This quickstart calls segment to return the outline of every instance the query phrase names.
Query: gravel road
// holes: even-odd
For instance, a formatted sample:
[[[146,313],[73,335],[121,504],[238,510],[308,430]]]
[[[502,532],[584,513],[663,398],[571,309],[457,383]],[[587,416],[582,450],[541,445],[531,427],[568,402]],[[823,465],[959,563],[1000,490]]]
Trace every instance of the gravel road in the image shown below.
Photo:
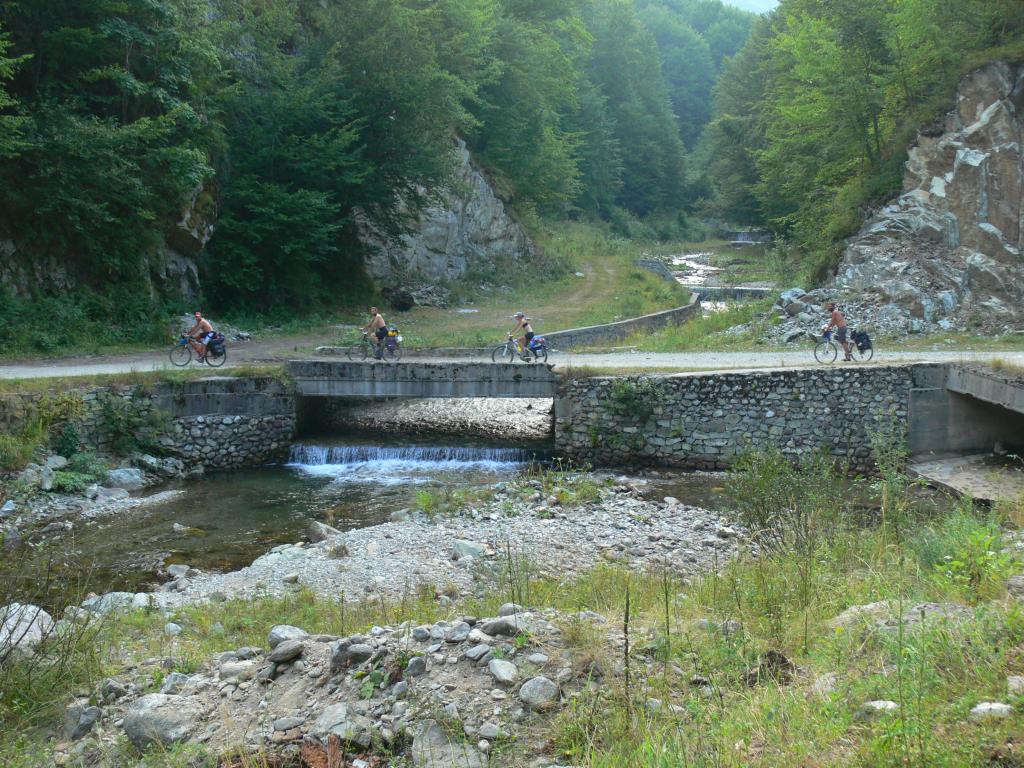
[[[776,348],[764,351],[654,353],[642,352],[582,353],[552,353],[548,360],[557,367],[582,366],[613,369],[741,370],[759,368],[791,368],[817,365],[809,345],[794,345],[788,348]],[[116,357],[90,358],[86,357],[31,361],[0,366],[0,379],[84,376],[160,370],[172,368],[165,354],[141,353]],[[1009,364],[1024,366],[1024,352],[998,351],[966,351],[953,348],[949,350],[877,351],[872,363],[919,362],[967,362],[999,359]],[[249,344],[229,346],[229,368],[234,364],[278,363],[299,357],[294,351],[294,342],[253,342]],[[467,362],[478,358],[441,358],[432,356],[420,358],[410,351],[405,360],[421,359],[436,362]],[[210,368],[210,375],[216,375],[217,369]]]

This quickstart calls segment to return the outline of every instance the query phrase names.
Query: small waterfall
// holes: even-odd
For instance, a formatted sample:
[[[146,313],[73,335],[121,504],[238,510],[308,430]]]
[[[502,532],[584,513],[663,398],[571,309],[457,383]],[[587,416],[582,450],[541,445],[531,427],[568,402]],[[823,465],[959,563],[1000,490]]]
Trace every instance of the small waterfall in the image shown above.
[[[545,451],[515,448],[484,448],[453,446],[376,446],[368,445],[327,447],[323,446],[297,444],[292,446],[289,463],[304,466],[350,465],[375,462],[476,463],[522,463],[538,460],[542,461],[550,458],[550,451]]]

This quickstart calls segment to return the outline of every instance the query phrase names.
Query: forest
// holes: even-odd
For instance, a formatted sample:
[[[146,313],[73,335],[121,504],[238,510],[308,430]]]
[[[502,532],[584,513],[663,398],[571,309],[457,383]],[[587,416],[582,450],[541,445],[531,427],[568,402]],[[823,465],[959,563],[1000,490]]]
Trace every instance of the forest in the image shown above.
[[[398,236],[452,174],[452,136],[462,138],[498,192],[527,221],[586,219],[625,237],[673,241],[699,238],[706,220],[767,228],[827,266],[835,242],[856,229],[860,209],[899,188],[902,161],[918,127],[948,110],[957,78],[993,57],[1021,61],[1022,0],[786,0],[763,17],[709,0],[8,0],[0,6],[0,234],[26,253],[58,256],[73,267],[79,286],[69,296],[37,298],[66,316],[142,321],[160,309],[142,288],[146,260],[188,203],[215,206],[218,224],[202,258],[205,299],[222,310],[307,312],[359,287],[363,254],[352,212],[365,210],[385,233]],[[13,299],[0,310],[0,327],[26,308]]]

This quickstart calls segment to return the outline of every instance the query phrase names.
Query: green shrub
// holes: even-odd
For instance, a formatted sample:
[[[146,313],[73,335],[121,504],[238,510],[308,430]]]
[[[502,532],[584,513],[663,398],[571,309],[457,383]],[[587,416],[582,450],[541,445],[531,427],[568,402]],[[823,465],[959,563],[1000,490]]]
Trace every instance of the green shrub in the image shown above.
[[[613,412],[621,416],[631,416],[639,420],[642,424],[646,422],[656,409],[661,407],[664,401],[664,391],[662,385],[656,380],[649,378],[641,378],[635,381],[628,379],[619,379],[612,386],[610,407]]]
[[[767,544],[778,547],[794,538],[798,547],[806,546],[814,535],[814,529],[822,530],[824,525],[835,520],[843,505],[842,486],[831,457],[823,450],[805,454],[795,458],[783,455],[776,446],[751,447],[736,457],[732,474],[726,484],[726,492],[744,525],[756,533],[759,539]]]

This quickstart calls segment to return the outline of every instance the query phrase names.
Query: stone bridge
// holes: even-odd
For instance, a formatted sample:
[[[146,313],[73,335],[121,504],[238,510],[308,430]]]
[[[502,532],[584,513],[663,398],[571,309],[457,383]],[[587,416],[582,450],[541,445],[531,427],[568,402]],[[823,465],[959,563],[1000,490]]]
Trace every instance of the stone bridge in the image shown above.
[[[315,397],[450,398],[492,397],[505,398],[541,398],[554,397],[560,380],[549,365],[519,363],[443,362],[345,362],[334,360],[307,360],[287,362],[286,371],[301,396]]]

